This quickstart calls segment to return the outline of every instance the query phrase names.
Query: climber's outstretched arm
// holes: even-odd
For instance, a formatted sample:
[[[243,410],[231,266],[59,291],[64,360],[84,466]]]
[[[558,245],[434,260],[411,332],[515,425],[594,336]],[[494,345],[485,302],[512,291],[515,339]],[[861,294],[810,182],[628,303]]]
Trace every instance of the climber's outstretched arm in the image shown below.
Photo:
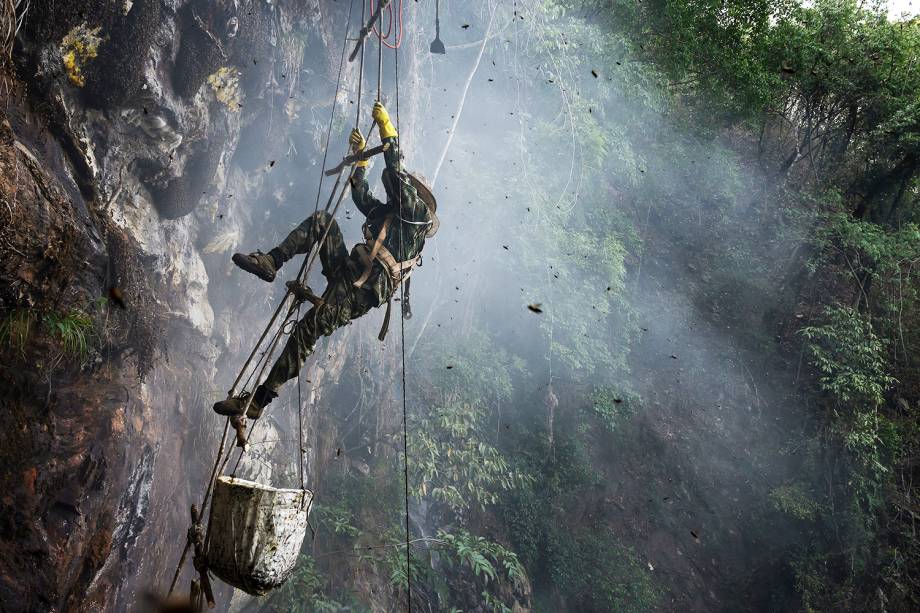
[[[398,172],[402,171],[401,158],[399,147],[398,136],[394,136],[385,139],[381,142],[389,146],[383,153],[384,160],[387,168],[394,172]]]
[[[363,167],[359,167],[355,171],[351,179],[352,191],[352,199],[359,211],[367,217],[374,216],[378,216],[385,213],[387,205],[376,198],[371,194],[368,182],[366,178],[367,170]]]
[[[383,153],[387,168],[394,172],[401,172],[402,168],[400,162],[401,158],[399,150],[398,135],[386,109],[380,101],[376,101],[374,105],[372,115],[379,129],[380,137],[382,143],[389,146]]]
[[[384,212],[385,204],[372,195],[366,178],[368,162],[364,159],[355,163],[355,169],[351,178],[352,200],[361,213],[366,216],[377,215]],[[351,134],[349,140],[353,152],[358,153],[365,148],[366,142],[359,129],[354,129]]]

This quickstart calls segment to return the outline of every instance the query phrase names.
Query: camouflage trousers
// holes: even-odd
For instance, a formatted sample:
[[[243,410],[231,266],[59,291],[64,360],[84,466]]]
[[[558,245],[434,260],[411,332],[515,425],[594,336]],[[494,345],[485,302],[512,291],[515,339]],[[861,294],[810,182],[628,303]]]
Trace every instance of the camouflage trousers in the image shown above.
[[[310,309],[297,323],[263,385],[274,393],[287,381],[297,376],[305,361],[313,352],[318,337],[331,335],[335,330],[362,316],[379,304],[378,297],[367,289],[354,287],[353,282],[360,274],[361,263],[357,256],[348,254],[342,233],[337,223],[328,213],[318,212],[308,218],[289,234],[276,249],[286,261],[299,254],[307,254],[317,245],[328,227],[328,235],[319,252],[323,275],[327,278],[327,286],[322,296],[324,303]]]

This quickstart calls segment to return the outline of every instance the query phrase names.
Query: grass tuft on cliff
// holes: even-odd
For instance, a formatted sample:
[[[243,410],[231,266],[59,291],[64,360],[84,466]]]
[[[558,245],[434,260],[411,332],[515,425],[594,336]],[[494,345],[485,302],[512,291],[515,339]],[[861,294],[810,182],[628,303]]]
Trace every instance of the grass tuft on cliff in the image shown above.
[[[65,313],[48,313],[41,315],[34,310],[21,308],[12,310],[0,319],[0,348],[23,355],[36,339],[35,335],[37,330],[43,331],[49,339],[60,345],[60,358],[71,357],[83,360],[87,357],[94,334],[94,322],[88,314],[79,309],[73,309]]]
[[[7,348],[16,351],[21,354],[24,353],[31,337],[36,319],[36,315],[33,311],[24,309],[15,309],[0,320],[0,347]]]
[[[72,310],[64,315],[53,313],[47,314],[44,318],[45,329],[62,344],[62,354],[82,359],[87,357],[89,346],[88,339],[93,335],[93,322],[89,315],[79,310]]]

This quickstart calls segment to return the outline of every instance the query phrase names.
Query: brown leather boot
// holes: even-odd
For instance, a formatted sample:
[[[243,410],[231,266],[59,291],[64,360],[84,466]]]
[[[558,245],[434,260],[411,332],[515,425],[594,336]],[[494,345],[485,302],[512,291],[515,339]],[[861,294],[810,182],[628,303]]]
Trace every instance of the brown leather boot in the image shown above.
[[[241,416],[250,396],[249,392],[245,392],[240,395],[228,398],[213,405],[213,410],[220,415],[229,416]],[[245,415],[251,419],[258,419],[262,414],[265,408],[278,394],[261,386],[259,386],[254,394]]]
[[[259,251],[246,255],[248,254],[235,253],[232,258],[233,262],[239,267],[248,272],[255,275],[268,282],[272,282],[275,278],[277,269],[273,257],[268,254],[264,254]]]

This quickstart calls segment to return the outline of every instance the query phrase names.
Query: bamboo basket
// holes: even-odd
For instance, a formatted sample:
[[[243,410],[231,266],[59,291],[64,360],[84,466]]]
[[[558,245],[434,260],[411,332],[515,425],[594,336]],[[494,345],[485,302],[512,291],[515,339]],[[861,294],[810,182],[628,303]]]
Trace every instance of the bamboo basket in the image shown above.
[[[246,480],[221,475],[216,482],[210,514],[210,534],[207,546],[208,569],[224,582],[253,595],[261,595],[283,584],[293,572],[306,532],[308,514],[313,495],[309,490],[291,489],[278,489]]]

